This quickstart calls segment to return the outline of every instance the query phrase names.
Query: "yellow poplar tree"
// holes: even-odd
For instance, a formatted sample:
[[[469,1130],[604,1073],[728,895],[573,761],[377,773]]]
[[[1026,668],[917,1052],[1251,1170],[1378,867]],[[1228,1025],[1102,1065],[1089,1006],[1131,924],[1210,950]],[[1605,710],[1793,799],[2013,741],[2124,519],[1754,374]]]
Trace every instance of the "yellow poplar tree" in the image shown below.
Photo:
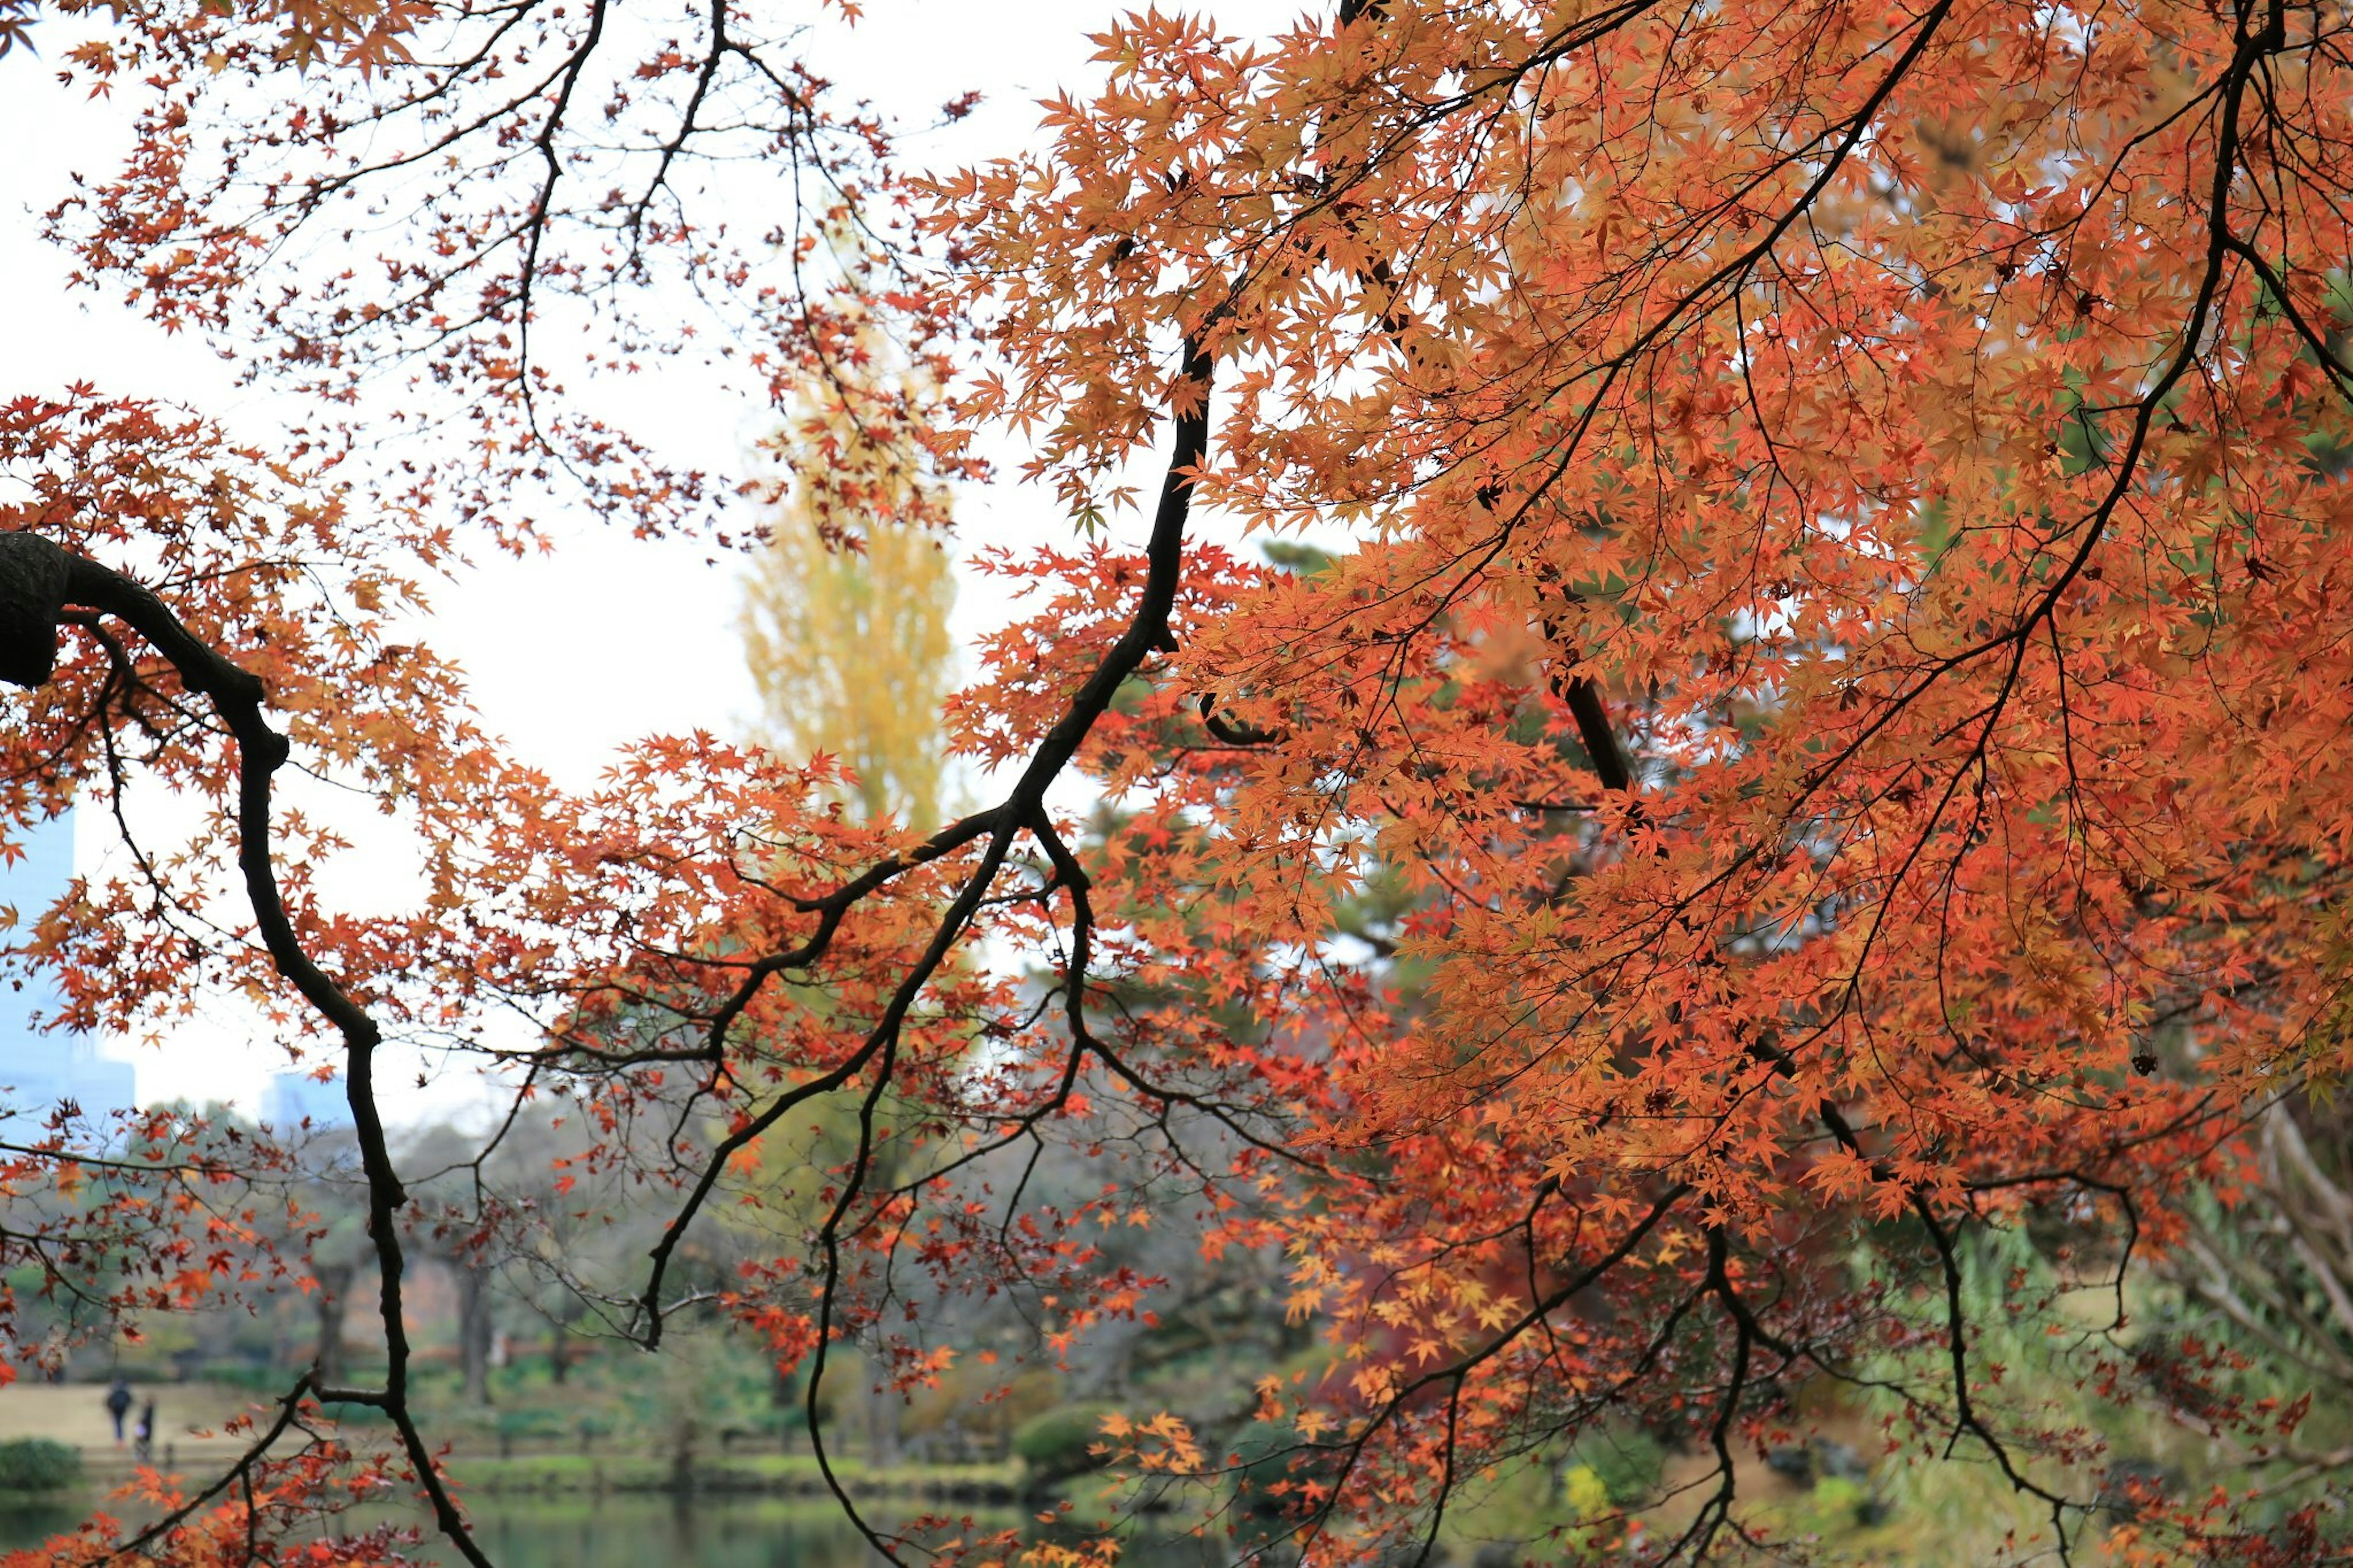
[[[842,369],[805,390],[785,428],[761,447],[780,470],[771,481],[770,539],[752,558],[742,619],[748,659],[760,696],[765,741],[792,755],[834,755],[856,776],[857,803],[870,818],[889,815],[903,824],[926,828],[940,818],[945,783],[940,711],[955,673],[948,620],[955,595],[949,558],[923,521],[945,516],[945,497],[897,424],[880,431],[852,412],[872,401],[866,388],[846,399]],[[910,404],[923,401],[929,389],[902,373],[898,390]],[[845,517],[843,496],[853,496],[860,515]]]

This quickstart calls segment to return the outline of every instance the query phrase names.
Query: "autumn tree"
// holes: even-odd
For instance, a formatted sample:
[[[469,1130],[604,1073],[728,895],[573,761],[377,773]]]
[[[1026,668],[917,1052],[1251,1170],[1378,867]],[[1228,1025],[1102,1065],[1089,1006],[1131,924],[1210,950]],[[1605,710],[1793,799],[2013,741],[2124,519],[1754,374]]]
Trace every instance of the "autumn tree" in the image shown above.
[[[955,596],[951,562],[925,523],[950,511],[918,452],[898,433],[866,427],[858,410],[872,395],[840,385],[846,376],[867,382],[884,374],[892,349],[876,325],[859,337],[856,363],[839,364],[807,386],[760,452],[775,475],[754,485],[767,507],[765,541],[751,553],[742,619],[746,656],[761,701],[761,729],[786,756],[832,755],[850,773],[863,816],[918,824],[937,821],[947,789],[942,710],[955,675],[948,617]],[[937,402],[913,373],[902,373],[900,393],[917,407]],[[859,489],[860,512],[844,514],[845,474],[869,476]]]
[[[398,1218],[409,1197],[379,1124],[371,1065],[388,1030],[427,1036],[580,1096],[667,1209],[625,1330],[658,1351],[690,1241],[770,1131],[830,1095],[855,1102],[847,1160],[806,1247],[744,1270],[728,1306],[812,1378],[853,1338],[912,1387],[953,1355],[890,1310],[915,1272],[939,1291],[1024,1290],[1060,1342],[1150,1308],[1153,1279],[1091,1242],[1122,1194],[1041,1213],[1022,1175],[1041,1140],[1120,1141],[1136,1172],[1191,1181],[1224,1246],[1279,1247],[1341,1372],[1261,1389],[1255,1481],[1311,1562],[1426,1554],[1472,1477],[1632,1419],[1694,1447],[1704,1475],[1628,1549],[1679,1560],[1772,1549],[1738,1459],[1802,1426],[1800,1380],[1867,1388],[1899,1450],[1989,1466],[2022,1500],[2021,1552],[2109,1531],[2098,1445],[1983,1353],[1987,1305],[2032,1321],[2044,1299],[1977,1267],[1982,1239],[2064,1215],[2116,1309],[2072,1354],[2073,1381],[2131,1398],[2124,1269],[2186,1244],[2196,1194],[2242,1171],[2248,1130],[2283,1084],[2336,1081],[2349,785],[2343,330],[2352,168],[2339,11],[2251,3],[2095,14],[2005,5],[1342,4],[1258,42],[1153,12],[1107,28],[1101,89],[1053,100],[1034,153],[916,184],[744,5],[651,21],[530,0],[519,6],[125,13],[127,32],[71,62],[144,105],[134,160],[56,218],[87,268],[335,416],[268,451],[170,412],[77,393],[8,405],[0,458],[23,482],[2,553],[11,818],[153,782],[208,803],[201,828],[50,916],[17,956],[57,972],[78,1025],[141,1029],[208,986],[245,986],[343,1053],[368,1183],[388,1377],[334,1397],[384,1409],[439,1530],[480,1562],[406,1403]],[[590,413],[565,386],[699,355],[784,404],[817,376],[844,399],[839,426],[953,478],[977,426],[1003,430],[1074,522],[1067,543],[992,563],[1037,591],[953,709],[953,744],[994,803],[944,825],[845,815],[830,765],[693,736],[645,742],[595,791],[560,791],[473,727],[454,672],[394,628],[471,544],[522,545],[545,487],[575,487],[635,527],[736,532],[713,486]],[[2116,1551],[2304,1563],[2320,1523],[2288,1447],[2301,1408],[2213,1405],[2249,1456],[2245,1488],[2144,1505]],[[294,759],[392,803],[424,842],[431,892],[396,918],[340,915],[311,892],[338,836],[272,797]],[[1147,1471],[1228,1468],[1179,1419],[1139,1411],[1105,1436]],[[804,224],[748,243],[732,229],[723,153],[750,152]],[[1235,529],[1332,542],[1328,570],[1272,572],[1213,542]],[[944,495],[846,463],[827,516]],[[1072,779],[1120,802],[1130,831],[1087,847],[1057,805]],[[234,1476],[297,1503],[324,1484],[259,1443]],[[1333,942],[1376,868],[1398,930],[1378,944]],[[923,380],[841,375],[879,330]],[[188,1511],[148,1539],[197,1557],[226,1528]],[[314,1424],[303,1379],[262,1436]],[[500,1009],[538,1023],[528,1047],[480,1028]],[[619,1137],[651,1122],[723,1128],[712,1139]]]

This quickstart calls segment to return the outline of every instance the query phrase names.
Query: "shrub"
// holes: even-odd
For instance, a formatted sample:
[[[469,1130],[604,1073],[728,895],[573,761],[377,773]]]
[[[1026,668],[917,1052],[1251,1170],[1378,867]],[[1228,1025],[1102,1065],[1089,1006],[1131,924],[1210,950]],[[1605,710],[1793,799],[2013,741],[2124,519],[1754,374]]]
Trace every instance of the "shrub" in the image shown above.
[[[1826,1532],[1869,1522],[1866,1515],[1872,1498],[1863,1484],[1846,1477],[1826,1477],[1815,1484],[1810,1500],[1811,1522]]]
[[[1340,1461],[1335,1454],[1305,1448],[1298,1433],[1288,1426],[1253,1422],[1232,1441],[1229,1449],[1240,1465],[1235,1477],[1234,1506],[1237,1516],[1271,1521],[1296,1513],[1303,1489],[1330,1488]],[[1282,1532],[1282,1526],[1245,1527],[1241,1538],[1261,1546]]]
[[[1563,1489],[1569,1512],[1581,1523],[1560,1537],[1571,1562],[1600,1563],[1616,1556],[1624,1539],[1623,1524],[1616,1516],[1618,1506],[1604,1478],[1590,1465],[1574,1465],[1563,1478]]]
[[[503,1407],[496,1416],[496,1429],[500,1436],[511,1440],[551,1440],[565,1437],[571,1424],[563,1411],[539,1407]]]
[[[807,1425],[807,1412],[801,1404],[769,1406],[758,1412],[752,1419],[749,1429],[764,1436],[774,1437],[806,1431]]]
[[[1600,1434],[1577,1446],[1574,1462],[1589,1469],[1605,1488],[1609,1500],[1620,1509],[1651,1501],[1664,1469],[1665,1453],[1662,1445],[1649,1434],[1637,1428]]]
[[[1026,1464],[1031,1486],[1042,1486],[1102,1468],[1104,1456],[1090,1451],[1097,1446],[1109,1447],[1103,1434],[1103,1417],[1113,1412],[1113,1406],[1098,1404],[1080,1404],[1056,1407],[1025,1423],[1013,1434],[1012,1451]]]
[[[26,1438],[0,1442],[0,1490],[37,1492],[64,1489],[77,1484],[82,1476],[79,1452],[69,1445],[44,1438]]]

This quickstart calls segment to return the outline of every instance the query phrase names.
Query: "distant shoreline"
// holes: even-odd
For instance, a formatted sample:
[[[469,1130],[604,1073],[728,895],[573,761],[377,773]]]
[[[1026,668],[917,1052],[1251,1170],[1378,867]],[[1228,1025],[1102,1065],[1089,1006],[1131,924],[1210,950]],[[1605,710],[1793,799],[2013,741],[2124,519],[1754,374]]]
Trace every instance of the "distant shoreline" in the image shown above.
[[[812,1455],[769,1455],[720,1458],[699,1461],[685,1468],[657,1458],[601,1453],[567,1453],[503,1458],[453,1456],[449,1468],[468,1492],[498,1496],[599,1493],[641,1493],[683,1495],[765,1495],[804,1498],[828,1498],[832,1491]],[[876,1469],[847,1458],[834,1463],[835,1479],[853,1497],[895,1498],[965,1504],[1012,1506],[1023,1500],[1024,1468],[1018,1464],[909,1465]]]

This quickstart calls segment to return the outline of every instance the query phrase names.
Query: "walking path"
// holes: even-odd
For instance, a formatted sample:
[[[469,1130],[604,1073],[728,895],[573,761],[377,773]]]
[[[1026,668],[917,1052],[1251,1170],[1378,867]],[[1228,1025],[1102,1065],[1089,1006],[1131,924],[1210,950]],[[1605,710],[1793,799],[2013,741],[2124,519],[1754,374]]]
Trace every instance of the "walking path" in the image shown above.
[[[157,1407],[153,1463],[191,1476],[234,1461],[246,1446],[241,1439],[223,1435],[221,1428],[233,1416],[253,1406],[256,1396],[242,1391],[203,1383],[131,1384],[134,1403],[125,1422],[125,1441],[116,1447],[103,1384],[47,1384],[20,1381],[0,1389],[0,1441],[38,1436],[71,1445],[81,1452],[86,1479],[106,1488],[129,1480],[136,1469],[130,1436],[146,1403],[153,1399]]]

